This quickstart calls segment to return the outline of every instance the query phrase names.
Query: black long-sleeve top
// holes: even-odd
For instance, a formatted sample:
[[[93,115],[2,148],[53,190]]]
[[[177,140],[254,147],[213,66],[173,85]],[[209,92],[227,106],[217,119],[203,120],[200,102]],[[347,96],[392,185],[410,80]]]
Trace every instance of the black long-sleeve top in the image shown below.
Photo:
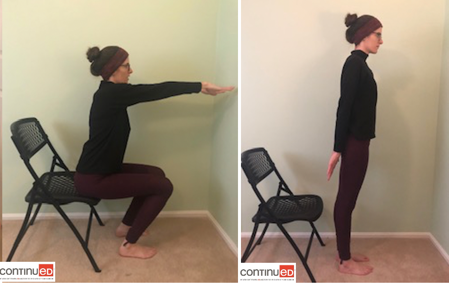
[[[341,78],[341,94],[338,105],[335,132],[334,151],[341,153],[345,150],[346,143],[348,135],[352,135],[358,140],[367,140],[375,138],[376,108],[377,102],[377,85],[372,72],[365,61],[369,55],[360,50],[354,50],[347,59],[343,67]]]
[[[128,107],[138,103],[158,100],[178,95],[192,93],[196,93],[200,92],[202,87],[201,83],[168,82],[156,84],[144,84],[140,85],[122,84],[117,84],[110,82],[102,81],[98,89],[94,95],[89,118],[89,139],[84,145],[83,150],[76,169],[78,173],[89,174],[108,174],[115,173],[120,171],[128,141],[129,135],[131,130],[127,110]]]

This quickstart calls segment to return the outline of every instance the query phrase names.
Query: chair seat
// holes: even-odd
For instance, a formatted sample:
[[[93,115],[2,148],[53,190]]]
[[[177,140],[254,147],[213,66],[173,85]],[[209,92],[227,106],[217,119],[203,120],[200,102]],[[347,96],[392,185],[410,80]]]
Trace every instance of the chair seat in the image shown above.
[[[314,222],[321,216],[323,209],[323,202],[320,196],[314,195],[295,195],[291,196],[276,196],[272,197],[266,202],[266,206],[255,215],[252,219],[254,223],[259,216],[259,223],[276,223],[276,218],[282,223],[286,223],[299,220]],[[271,216],[265,208],[267,207],[272,211],[275,216]]]
[[[42,175],[39,179],[46,187],[47,185],[47,190],[51,193],[54,199],[61,205],[62,205],[74,202],[80,202],[88,204],[93,206],[97,205],[100,201],[100,199],[89,197],[81,196],[76,189],[74,183],[74,172],[67,172],[49,172]],[[33,187],[28,193],[25,198],[25,201],[29,203],[44,203],[51,204],[51,201],[35,183],[34,183]],[[36,193],[33,200],[32,198],[33,192],[37,192]]]

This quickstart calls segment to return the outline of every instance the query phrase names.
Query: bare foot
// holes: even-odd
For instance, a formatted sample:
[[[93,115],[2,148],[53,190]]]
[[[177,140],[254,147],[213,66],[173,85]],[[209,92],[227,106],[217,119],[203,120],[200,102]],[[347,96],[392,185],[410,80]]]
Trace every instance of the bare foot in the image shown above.
[[[369,262],[370,260],[367,256],[360,254],[351,254],[351,259],[355,261],[356,262]],[[340,262],[340,259],[338,254],[337,253],[336,260],[336,261]]]
[[[126,236],[128,232],[131,227],[132,226],[128,226],[122,223],[120,223],[120,224],[117,228],[115,233],[117,237],[121,238],[122,237],[126,237]],[[147,236],[149,233],[146,231],[145,230],[142,234],[142,236]]]
[[[373,270],[374,269],[370,266],[358,263],[351,259],[346,261],[345,262],[344,260],[342,264],[339,263],[338,270],[339,272],[349,274],[358,275],[362,276],[370,274]]]
[[[157,254],[157,250],[156,249],[151,247],[143,246],[136,244],[127,243],[128,244],[124,245],[126,242],[126,239],[120,246],[119,251],[119,255],[123,256],[124,257],[129,257],[145,259],[151,258]]]

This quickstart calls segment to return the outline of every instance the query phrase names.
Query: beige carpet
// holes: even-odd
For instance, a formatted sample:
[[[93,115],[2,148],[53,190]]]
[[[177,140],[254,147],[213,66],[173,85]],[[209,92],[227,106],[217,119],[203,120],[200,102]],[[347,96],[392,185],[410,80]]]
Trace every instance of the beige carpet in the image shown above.
[[[79,243],[70,229],[62,220],[38,220],[28,231],[14,256],[13,261],[56,261],[56,282],[236,282],[238,273],[238,259],[225,243],[210,220],[206,218],[179,218],[163,217],[156,220],[149,228],[150,235],[140,239],[139,243],[155,246],[158,250],[158,254],[154,258],[147,260],[125,258],[118,256],[118,248],[122,241],[114,235],[115,229],[121,221],[117,219],[103,220],[106,227],[100,227],[97,223],[93,223],[89,247],[98,265],[102,269],[102,273],[95,273],[88,259]],[[3,260],[6,259],[21,225],[21,221],[3,221]],[[75,224],[83,236],[88,220],[76,220]]]
[[[374,272],[366,276],[358,276],[342,274],[337,271],[335,262],[336,248],[335,238],[322,238],[327,246],[321,247],[316,239],[312,246],[308,262],[317,282],[419,282],[449,282],[449,265],[437,250],[430,239],[418,238],[403,239],[399,238],[353,238],[352,243],[352,251],[366,254],[372,260],[368,263],[374,267]],[[285,238],[266,238],[253,252],[247,262],[296,262],[297,268],[297,282],[310,282],[307,274],[290,244]],[[307,242],[305,238],[295,239],[301,250],[305,253]],[[242,238],[242,255],[249,240],[248,238]]]

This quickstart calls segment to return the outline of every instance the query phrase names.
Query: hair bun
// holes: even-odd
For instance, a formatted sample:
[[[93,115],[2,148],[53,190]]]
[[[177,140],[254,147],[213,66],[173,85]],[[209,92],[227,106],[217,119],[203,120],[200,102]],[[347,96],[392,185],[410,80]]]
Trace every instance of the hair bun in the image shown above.
[[[346,27],[348,27],[355,23],[355,22],[358,18],[357,14],[350,14],[348,13],[345,19],[345,23]]]
[[[99,47],[96,46],[96,47],[89,48],[87,52],[86,51],[87,59],[90,61],[88,62],[92,62],[94,61],[100,57],[100,51]]]

